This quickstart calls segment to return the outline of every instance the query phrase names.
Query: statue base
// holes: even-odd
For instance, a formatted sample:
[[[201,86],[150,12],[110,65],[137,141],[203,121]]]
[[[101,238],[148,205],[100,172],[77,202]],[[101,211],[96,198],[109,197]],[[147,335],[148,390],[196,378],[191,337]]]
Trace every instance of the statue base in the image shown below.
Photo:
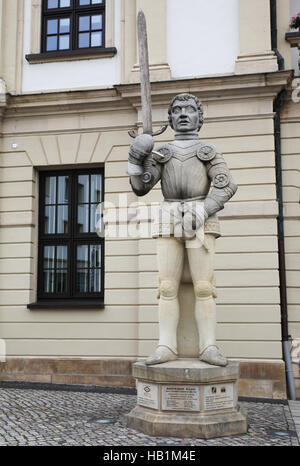
[[[147,366],[142,362],[138,362],[133,365],[133,375],[137,380],[137,405],[127,416],[128,427],[141,431],[147,434],[155,436],[191,438],[210,438],[247,433],[247,417],[237,402],[237,384],[239,373],[239,363],[230,361],[226,367],[210,365],[195,359],[178,359],[178,360],[156,365]]]

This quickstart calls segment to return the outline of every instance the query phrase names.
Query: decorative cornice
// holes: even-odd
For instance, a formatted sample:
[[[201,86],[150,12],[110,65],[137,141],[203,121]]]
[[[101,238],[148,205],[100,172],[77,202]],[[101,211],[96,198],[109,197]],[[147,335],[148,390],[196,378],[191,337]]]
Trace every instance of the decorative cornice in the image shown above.
[[[91,89],[67,91],[45,92],[17,95],[8,95],[8,103],[7,116],[15,116],[16,114],[26,116],[48,114],[55,114],[59,112],[68,113],[83,113],[96,110],[100,112],[110,110],[120,110],[120,108],[133,108],[130,104],[123,101],[114,88],[102,88],[100,89]]]
[[[69,91],[45,92],[17,95],[7,95],[7,104],[6,116],[9,117],[18,115],[27,116],[62,112],[67,113],[87,113],[91,111],[115,111],[126,110],[140,106],[140,83],[120,84],[108,88],[73,90]],[[243,75],[231,75],[161,81],[151,83],[153,106],[164,105],[176,94],[182,92],[189,92],[196,95],[205,102],[212,101],[224,101],[232,99],[240,99],[252,97],[262,98],[266,97],[275,98],[280,91],[289,86],[293,75],[292,70]]]

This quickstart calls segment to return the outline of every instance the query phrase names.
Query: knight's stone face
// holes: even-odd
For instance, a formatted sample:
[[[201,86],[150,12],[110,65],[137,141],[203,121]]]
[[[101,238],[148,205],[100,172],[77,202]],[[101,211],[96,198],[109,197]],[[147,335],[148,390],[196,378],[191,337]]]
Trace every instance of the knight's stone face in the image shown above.
[[[172,107],[171,117],[172,119],[173,129],[177,132],[186,132],[197,131],[199,126],[199,115],[198,110],[196,104],[193,99],[188,99],[190,100],[184,101],[175,100],[175,101]]]

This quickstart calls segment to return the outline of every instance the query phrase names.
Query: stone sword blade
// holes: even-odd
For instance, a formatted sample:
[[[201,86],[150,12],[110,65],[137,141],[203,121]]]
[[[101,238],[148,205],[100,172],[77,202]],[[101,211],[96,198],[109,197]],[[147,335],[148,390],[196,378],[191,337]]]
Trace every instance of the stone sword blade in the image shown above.
[[[139,51],[140,76],[141,86],[142,119],[143,127],[143,133],[152,135],[152,115],[151,92],[149,69],[148,43],[147,36],[147,32],[146,19],[143,11],[139,10],[137,18],[138,47]]]
[[[141,91],[142,115],[143,132],[155,136],[161,134],[166,130],[168,125],[164,125],[153,133],[152,126],[152,112],[151,91],[149,67],[148,42],[146,20],[143,10],[139,10],[137,17],[137,25],[138,43],[139,57],[140,71]],[[138,135],[133,131],[128,131],[129,135],[134,138]]]

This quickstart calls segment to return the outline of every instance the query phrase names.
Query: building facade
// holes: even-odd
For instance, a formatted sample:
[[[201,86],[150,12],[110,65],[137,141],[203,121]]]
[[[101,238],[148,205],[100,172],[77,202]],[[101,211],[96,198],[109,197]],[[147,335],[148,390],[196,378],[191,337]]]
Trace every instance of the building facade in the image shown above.
[[[287,356],[283,351],[283,340],[293,347],[293,374],[298,397],[300,388],[297,358],[300,338],[300,230],[299,226],[300,152],[299,146],[300,112],[297,89],[300,33],[288,34],[290,17],[300,11],[300,1],[286,0],[200,0],[0,0],[0,336],[6,349],[6,362],[0,363],[0,380],[119,386],[134,386],[131,370],[132,362],[145,357],[154,349],[158,337],[157,314],[157,272],[155,242],[151,237],[126,234],[130,221],[125,205],[137,203],[126,174],[128,151],[131,140],[127,131],[142,129],[136,23],[137,11],[142,9],[147,17],[154,130],[166,123],[168,103],[179,92],[191,92],[203,101],[205,121],[199,137],[214,143],[220,148],[239,187],[238,192],[219,215],[222,235],[217,241],[216,257],[218,344],[226,356],[241,363],[239,395],[282,399],[288,396],[286,380]],[[101,200],[116,209],[118,232],[114,237],[105,238],[97,233],[97,206]],[[158,186],[142,199],[146,206],[162,200]],[[161,144],[173,138],[169,128],[155,140]]]

